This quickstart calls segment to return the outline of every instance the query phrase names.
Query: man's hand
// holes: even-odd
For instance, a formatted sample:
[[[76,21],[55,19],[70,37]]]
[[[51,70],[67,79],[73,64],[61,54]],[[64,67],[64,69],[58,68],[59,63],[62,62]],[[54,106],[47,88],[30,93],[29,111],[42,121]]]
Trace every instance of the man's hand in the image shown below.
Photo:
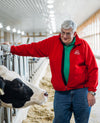
[[[9,42],[5,42],[1,44],[1,49],[5,52],[10,52],[10,47]]]
[[[90,106],[93,106],[96,102],[95,96],[94,96],[90,93],[88,92],[87,98],[88,102],[89,107]]]
[[[1,43],[1,45],[9,45],[11,43],[7,42],[3,42],[5,43]]]

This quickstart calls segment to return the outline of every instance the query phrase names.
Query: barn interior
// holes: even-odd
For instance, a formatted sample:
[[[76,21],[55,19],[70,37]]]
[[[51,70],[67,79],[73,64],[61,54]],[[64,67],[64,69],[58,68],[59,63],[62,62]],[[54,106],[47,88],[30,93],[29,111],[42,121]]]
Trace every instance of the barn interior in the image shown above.
[[[73,20],[77,25],[77,31],[76,31],[80,38],[82,38],[87,41],[91,48],[95,56],[99,69],[99,81],[100,79],[100,0],[82,0],[84,1],[76,0],[0,0],[0,65],[4,65],[10,70],[12,70],[16,72],[24,79],[43,88],[51,88],[52,92],[51,91],[47,89],[51,95],[49,100],[48,103],[41,107],[45,109],[45,110],[48,115],[47,116],[44,112],[45,117],[43,120],[43,117],[40,112],[40,116],[41,117],[37,117],[37,119],[33,120],[39,113],[37,114],[34,113],[36,109],[36,111],[41,110],[43,114],[43,109],[40,109],[40,107],[36,106],[31,109],[28,107],[24,109],[20,109],[6,108],[1,106],[0,109],[0,123],[51,123],[53,119],[53,109],[52,105],[53,101],[53,96],[54,90],[53,90],[51,85],[47,85],[46,83],[50,83],[51,73],[50,74],[49,62],[48,58],[44,57],[45,58],[29,57],[25,57],[14,55],[10,53],[6,52],[5,54],[1,48],[1,44],[5,42],[9,42],[10,45],[14,45],[29,44],[33,42],[38,42],[55,35],[59,35],[61,31],[61,24],[66,20]],[[95,105],[94,105],[89,123],[99,123],[100,121],[100,116],[99,118],[100,110],[100,91],[99,89],[100,85],[99,83],[96,96],[97,100]],[[74,122],[72,117],[71,123],[75,123]],[[33,119],[32,118],[32,114],[34,115]],[[51,107],[49,113],[49,107]],[[45,83],[44,86],[43,87],[43,83]]]

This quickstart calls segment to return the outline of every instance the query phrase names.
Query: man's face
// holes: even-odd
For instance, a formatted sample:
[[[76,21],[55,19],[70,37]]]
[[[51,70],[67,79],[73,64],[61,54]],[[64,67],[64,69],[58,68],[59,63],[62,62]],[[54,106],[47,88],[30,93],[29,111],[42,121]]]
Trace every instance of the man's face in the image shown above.
[[[71,28],[69,29],[61,29],[61,38],[62,42],[66,45],[70,44],[73,40],[74,36],[75,38],[76,32],[73,33],[72,29]]]

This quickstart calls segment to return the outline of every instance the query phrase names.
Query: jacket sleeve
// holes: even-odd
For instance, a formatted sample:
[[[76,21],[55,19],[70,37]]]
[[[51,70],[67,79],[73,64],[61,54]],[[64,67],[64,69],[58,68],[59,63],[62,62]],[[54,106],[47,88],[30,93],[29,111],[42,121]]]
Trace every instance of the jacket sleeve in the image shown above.
[[[93,91],[94,93],[97,89],[96,88],[98,84],[98,68],[95,57],[89,45],[86,43],[85,52],[85,63],[87,67],[88,71],[88,80],[86,84],[88,88],[88,91]]]
[[[25,56],[40,57],[48,57],[49,55],[49,54],[51,47],[50,46],[53,39],[53,37],[51,37],[49,38],[44,40],[36,43],[37,42],[34,42],[30,44],[25,44],[17,46],[13,46],[15,45],[11,46],[10,52],[13,54],[20,55],[21,56]]]

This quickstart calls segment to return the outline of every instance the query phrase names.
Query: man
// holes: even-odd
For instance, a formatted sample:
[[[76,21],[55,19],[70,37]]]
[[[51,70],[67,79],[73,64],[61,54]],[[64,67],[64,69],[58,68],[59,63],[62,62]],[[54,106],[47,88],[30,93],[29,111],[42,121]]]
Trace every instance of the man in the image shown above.
[[[54,111],[55,115],[53,123],[70,123],[70,118],[71,120],[72,113],[74,113],[75,121],[77,123],[88,123],[91,108],[95,103],[95,96],[96,88],[98,84],[98,69],[95,58],[87,42],[82,39],[79,38],[76,32],[76,24],[71,20],[67,20],[66,22],[65,20],[61,26],[61,34],[57,36],[54,36],[44,40],[37,43],[25,44],[18,46],[11,46],[11,48],[8,47],[4,45],[3,44],[2,48],[7,51],[8,50],[13,54],[21,55],[22,56],[43,57],[49,57],[52,76],[51,82],[55,90],[54,103]]]

